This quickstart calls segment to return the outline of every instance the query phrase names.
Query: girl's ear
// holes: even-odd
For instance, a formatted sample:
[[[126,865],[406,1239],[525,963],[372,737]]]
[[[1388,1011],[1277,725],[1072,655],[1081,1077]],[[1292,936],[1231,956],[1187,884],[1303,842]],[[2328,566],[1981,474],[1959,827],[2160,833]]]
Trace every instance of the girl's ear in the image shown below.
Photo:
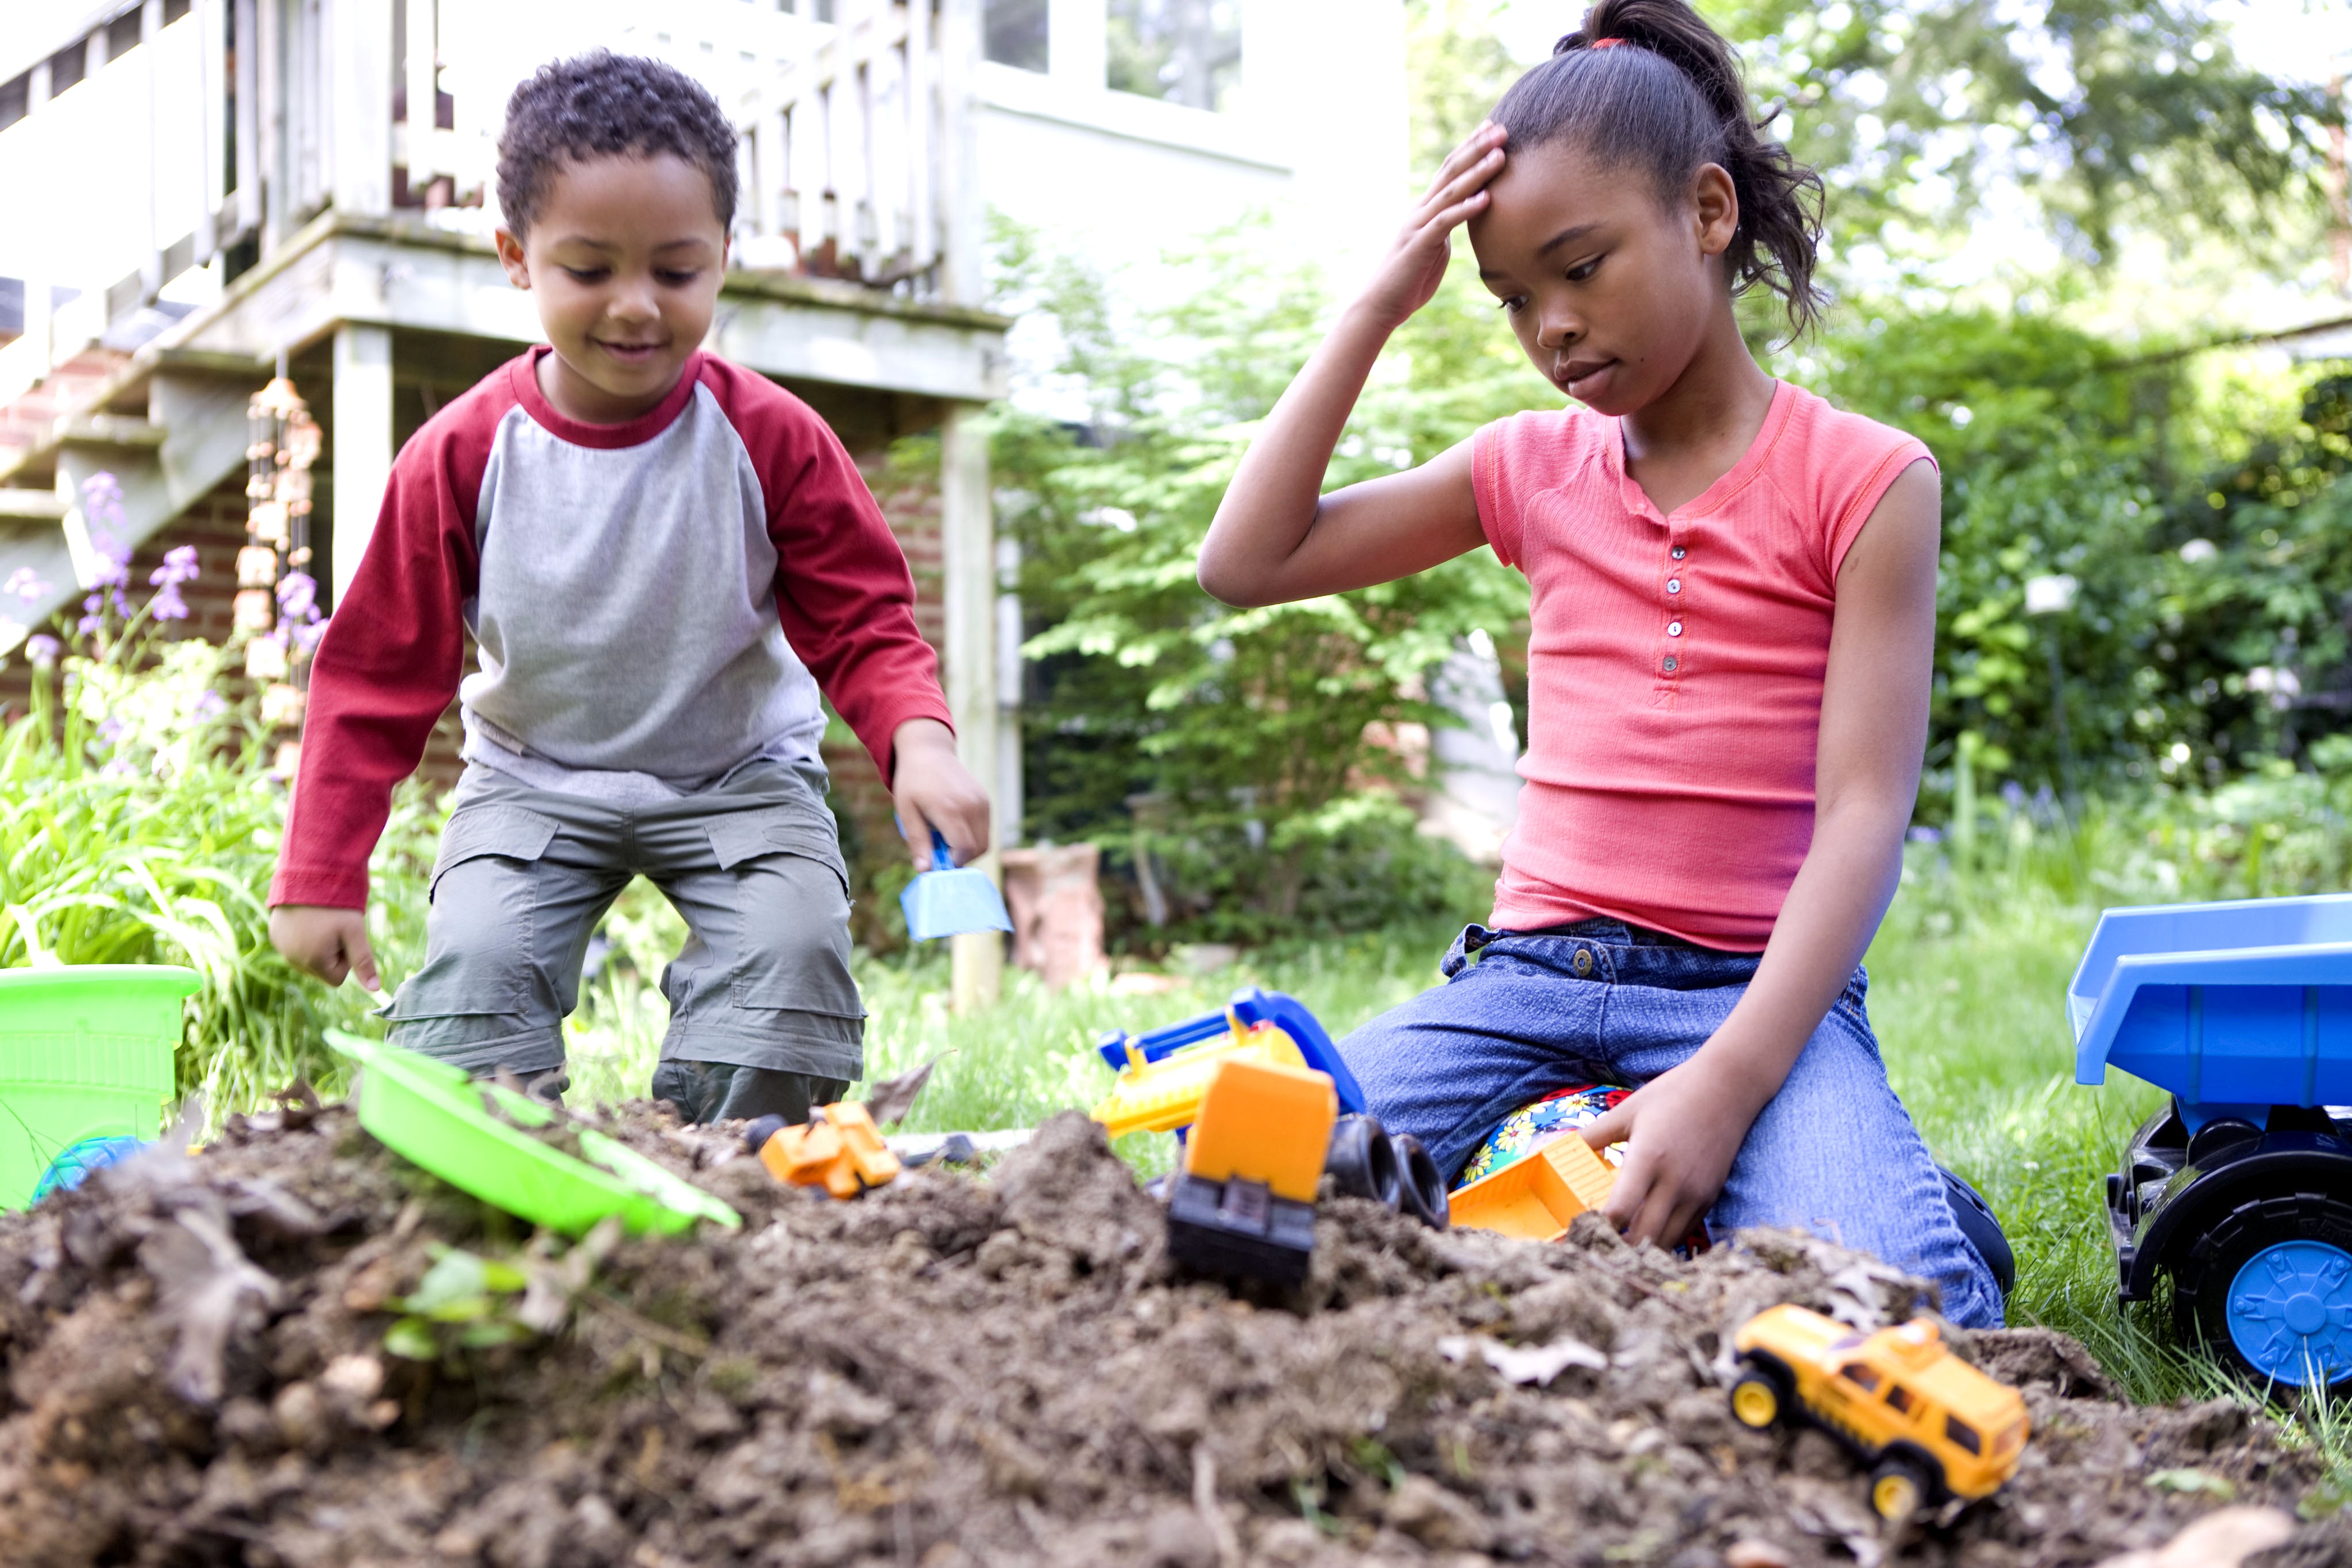
[[[1716,258],[1728,249],[1738,230],[1739,216],[1738,194],[1731,176],[1721,165],[1711,163],[1703,165],[1693,178],[1691,199],[1701,255]]]

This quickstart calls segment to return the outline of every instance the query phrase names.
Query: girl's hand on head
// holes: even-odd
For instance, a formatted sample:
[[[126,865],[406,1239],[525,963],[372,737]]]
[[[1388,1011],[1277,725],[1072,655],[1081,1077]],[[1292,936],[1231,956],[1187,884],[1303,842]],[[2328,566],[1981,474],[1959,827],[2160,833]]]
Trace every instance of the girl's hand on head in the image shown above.
[[[1596,1152],[1622,1140],[1628,1145],[1604,1214],[1629,1241],[1673,1247],[1688,1236],[1719,1194],[1756,1112],[1738,1096],[1690,1069],[1687,1063],[1649,1082],[1580,1131]]]
[[[1504,166],[1506,132],[1499,127],[1484,123],[1445,159],[1428,191],[1411,212],[1391,247],[1360,298],[1360,303],[1377,312],[1392,330],[1428,302],[1442,283],[1451,255],[1450,237],[1453,229],[1485,207],[1489,196],[1485,187]]]

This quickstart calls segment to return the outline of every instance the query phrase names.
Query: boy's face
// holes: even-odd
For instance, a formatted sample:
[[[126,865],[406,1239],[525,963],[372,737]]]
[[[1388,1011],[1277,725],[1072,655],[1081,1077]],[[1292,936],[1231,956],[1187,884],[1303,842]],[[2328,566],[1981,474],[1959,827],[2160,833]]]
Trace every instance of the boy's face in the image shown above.
[[[501,227],[496,237],[501,260],[512,282],[531,292],[554,353],[540,362],[540,388],[560,413],[587,423],[623,423],[653,408],[669,393],[710,328],[727,255],[727,237],[718,217],[709,180],[697,166],[673,153],[599,157],[569,163],[555,174],[524,239]]]

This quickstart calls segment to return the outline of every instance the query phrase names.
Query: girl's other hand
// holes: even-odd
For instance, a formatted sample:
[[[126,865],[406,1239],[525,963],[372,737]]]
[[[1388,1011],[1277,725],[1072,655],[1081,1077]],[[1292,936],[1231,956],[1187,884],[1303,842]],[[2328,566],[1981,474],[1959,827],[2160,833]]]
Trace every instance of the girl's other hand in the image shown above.
[[[1392,330],[1428,302],[1442,283],[1451,255],[1451,231],[1484,207],[1489,197],[1485,187],[1504,166],[1506,133],[1500,127],[1486,122],[1448,155],[1428,190],[1411,214],[1360,300]]]
[[[1623,1163],[1618,1169],[1605,1215],[1631,1242],[1674,1246],[1687,1236],[1717,1197],[1756,1113],[1736,1094],[1694,1072],[1686,1063],[1656,1078],[1580,1131],[1596,1152],[1621,1140],[1628,1142]]]

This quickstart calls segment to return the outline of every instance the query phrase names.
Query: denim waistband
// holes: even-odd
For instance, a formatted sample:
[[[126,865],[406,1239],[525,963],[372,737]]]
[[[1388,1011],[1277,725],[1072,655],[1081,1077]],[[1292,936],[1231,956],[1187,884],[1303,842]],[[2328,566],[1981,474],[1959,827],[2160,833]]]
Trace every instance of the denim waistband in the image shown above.
[[[1746,984],[1753,977],[1761,954],[1708,949],[1664,933],[1610,919],[1593,919],[1540,931],[1505,931],[1473,924],[1463,929],[1441,963],[1441,973],[1451,980],[1475,958],[1504,957],[1568,979],[1690,990]]]

